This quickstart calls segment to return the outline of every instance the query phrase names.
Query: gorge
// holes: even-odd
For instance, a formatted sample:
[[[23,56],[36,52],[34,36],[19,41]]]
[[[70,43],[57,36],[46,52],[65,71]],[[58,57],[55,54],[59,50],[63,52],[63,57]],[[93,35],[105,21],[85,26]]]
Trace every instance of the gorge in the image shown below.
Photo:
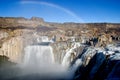
[[[60,23],[54,23],[46,22],[41,18],[33,17],[30,19],[28,19],[20,17],[16,18],[10,17],[1,17],[0,20],[0,56],[1,54],[0,63],[0,80],[41,80],[45,79],[50,80],[97,80],[109,80],[120,79],[119,71],[120,49],[120,24],[114,23]]]

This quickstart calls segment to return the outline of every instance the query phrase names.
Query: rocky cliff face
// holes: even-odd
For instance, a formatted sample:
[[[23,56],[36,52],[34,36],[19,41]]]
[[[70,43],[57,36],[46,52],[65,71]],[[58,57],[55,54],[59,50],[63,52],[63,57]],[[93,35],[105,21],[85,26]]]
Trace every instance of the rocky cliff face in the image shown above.
[[[12,17],[4,17],[6,18],[2,17],[0,19],[0,26],[3,28],[16,27],[26,27],[30,28],[33,27],[33,28],[38,26],[45,25],[45,23],[43,19],[41,18],[33,17],[30,19],[28,19],[21,17],[16,18]]]
[[[48,36],[50,40],[53,36],[55,39],[55,43],[50,45],[54,48],[54,52],[61,55],[61,52],[63,56],[58,56],[57,54],[58,60],[58,62],[61,63],[61,60],[65,54],[65,51],[69,48],[70,48],[72,43],[75,42],[79,42],[87,45],[99,47],[104,47],[108,44],[113,43],[120,40],[120,24],[99,23],[88,23],[84,24],[78,23],[62,23],[64,24],[58,23],[53,23],[43,22],[45,21],[41,18],[33,17],[30,19],[28,19],[20,17],[16,18],[12,17],[1,17],[0,20],[0,54],[8,56],[12,61],[19,62],[21,55],[22,55],[23,47],[27,45],[34,44],[39,36]],[[19,61],[16,61],[17,60]]]
[[[21,62],[21,59],[23,51],[23,45],[22,38],[18,36],[19,37],[15,37],[8,40],[3,43],[1,49],[0,48],[0,52],[1,50],[0,55],[4,55],[8,57],[9,57],[10,61],[15,62]]]
[[[49,40],[52,40],[50,44],[48,44],[52,47],[54,56],[55,62],[64,66],[69,66],[71,68],[77,67],[75,71],[74,78],[76,80],[82,79],[80,80],[96,80],[100,79],[102,80],[107,79],[111,79],[111,76],[114,76],[117,69],[119,69],[120,51],[120,43],[119,45],[120,39],[120,24],[104,23],[85,23],[87,24],[79,23],[62,23],[64,24],[58,23],[50,23],[46,22],[41,18],[34,17],[30,19],[20,18],[7,18],[1,17],[0,20],[0,55],[9,57],[9,61],[11,61],[17,63],[21,63],[23,60],[25,54],[24,53],[24,48],[29,45],[39,45],[40,42],[42,37],[44,38],[47,36]],[[111,47],[110,43],[111,44],[113,45]]]

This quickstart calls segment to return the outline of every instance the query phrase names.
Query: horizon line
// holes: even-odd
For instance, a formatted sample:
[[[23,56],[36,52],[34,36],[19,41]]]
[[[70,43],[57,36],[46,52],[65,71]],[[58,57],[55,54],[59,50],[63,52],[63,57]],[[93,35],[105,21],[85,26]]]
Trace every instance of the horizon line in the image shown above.
[[[31,18],[20,16],[0,16],[0,18],[22,18],[30,20],[32,17],[39,18],[43,19],[44,22],[49,23],[62,23],[60,24],[69,23],[77,23],[75,24],[79,23],[83,24],[82,23],[84,24],[85,22],[85,24],[94,23],[92,24],[97,23],[106,24],[104,23],[115,24],[113,23],[117,24],[120,24],[120,22],[108,22],[102,21],[104,22],[100,21],[93,21],[95,22],[91,21],[93,22],[88,21],[84,22],[86,21],[82,22],[70,22],[68,21],[64,22],[60,22],[54,21],[56,22],[50,21],[46,21],[44,18],[35,16],[29,17]]]

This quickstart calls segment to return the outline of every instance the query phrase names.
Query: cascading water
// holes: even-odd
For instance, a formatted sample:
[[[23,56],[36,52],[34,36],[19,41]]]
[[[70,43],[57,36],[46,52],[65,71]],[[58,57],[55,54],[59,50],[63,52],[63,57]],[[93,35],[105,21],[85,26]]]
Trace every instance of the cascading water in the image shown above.
[[[50,41],[46,38],[48,37],[44,37],[40,38],[42,39],[40,43],[41,44],[30,45],[25,48],[25,53],[23,65],[21,74],[23,74],[22,76],[24,77],[21,79],[26,79],[27,76],[27,79],[31,79],[32,78],[33,80],[36,79],[72,79],[72,76],[70,75],[70,71],[68,71],[65,67],[60,64],[55,63],[54,58],[54,56],[52,48],[49,44],[43,44],[46,43],[48,40],[48,42]]]
[[[81,43],[77,42],[73,42],[71,43],[73,44],[68,47],[64,49],[66,49],[62,54],[62,51],[61,51],[59,55],[52,50],[54,50],[53,45],[50,46],[49,44],[54,44],[55,38],[50,40],[49,40],[47,36],[39,36],[37,34],[33,42],[36,41],[35,43],[29,45],[24,48],[25,56],[24,54],[24,59],[22,64],[18,64],[14,66],[13,66],[9,69],[14,73],[9,72],[9,70],[5,69],[5,72],[3,69],[2,73],[6,72],[4,77],[3,74],[1,78],[0,76],[0,80],[44,80],[62,80],[60,79],[67,80],[73,79],[77,80],[78,79],[85,80],[88,78],[92,80],[93,80],[97,72],[100,68],[101,66],[104,62],[106,58],[106,55],[111,55],[110,58],[111,58],[110,60],[114,59],[119,59],[119,52],[118,54],[120,48],[118,47],[108,46],[107,49],[98,48],[92,47],[86,47],[86,45],[82,45]],[[56,62],[60,59],[56,57],[58,56],[61,56],[62,56],[63,54],[63,56],[60,63]],[[62,47],[61,44],[57,47]],[[58,50],[63,50],[63,48],[59,49]],[[87,76],[87,78],[83,77],[86,76]],[[83,47],[83,51],[82,49]],[[58,55],[56,56],[54,55]],[[1,73],[0,75],[1,76]]]
[[[74,43],[72,48],[67,50],[66,53],[66,54],[63,59],[62,64],[63,66],[68,67],[69,66],[71,61],[73,61],[73,57],[71,57],[72,55],[76,56],[77,54],[73,51],[78,47],[80,47],[80,44],[78,43]]]
[[[46,46],[40,45],[31,45],[33,46],[29,46],[25,48],[25,56],[24,65],[29,66],[27,65],[35,67],[38,66],[40,66],[46,64],[52,64],[54,61],[54,56],[52,50],[53,49],[49,46],[45,45]]]
[[[60,79],[66,80],[70,80],[74,78],[75,76],[76,78],[75,73],[79,66],[81,66],[83,63],[82,58],[78,58],[76,57],[80,54],[80,50],[78,50],[82,45],[78,42],[73,42],[71,47],[69,48],[65,51],[65,55],[63,57],[61,61],[61,63],[56,62],[55,59],[56,58],[55,54],[58,55],[56,54],[58,53],[53,53],[53,49],[55,49],[49,45],[49,44],[53,43],[56,40],[54,39],[49,40],[47,36],[42,36],[42,37],[37,35],[37,33],[36,32],[34,36],[36,36],[33,42],[35,43],[29,45],[24,48],[24,58],[23,63],[19,65],[18,63],[18,65],[20,70],[18,72],[15,76],[13,74],[13,78],[11,75],[10,78],[10,79],[21,80],[44,80],[42,79],[47,80],[45,79],[50,80],[62,80]],[[60,57],[62,54],[61,52],[61,54]]]
[[[37,40],[40,39],[40,42],[37,44],[30,45],[25,48],[25,50],[24,63],[23,61],[24,66],[30,66],[34,67],[39,66],[40,67],[42,65],[53,64],[54,62],[54,58],[53,51],[51,46],[48,46],[50,45],[45,43],[49,42],[49,40],[47,36],[41,36],[43,37],[38,37]]]

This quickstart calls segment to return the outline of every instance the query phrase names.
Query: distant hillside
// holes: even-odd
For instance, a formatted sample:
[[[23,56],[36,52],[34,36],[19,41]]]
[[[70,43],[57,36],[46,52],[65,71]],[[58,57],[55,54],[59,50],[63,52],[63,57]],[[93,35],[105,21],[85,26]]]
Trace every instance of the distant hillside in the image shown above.
[[[120,23],[71,23],[73,22],[69,23],[59,23],[45,22],[42,18],[34,17],[30,18],[32,19],[27,19],[23,17],[0,17],[0,27],[2,28],[17,27],[17,28],[21,27],[22,28],[27,27],[32,28],[30,27],[34,28],[42,26],[51,27],[99,27],[103,28],[101,27],[106,28],[104,27],[111,28],[120,28]]]

